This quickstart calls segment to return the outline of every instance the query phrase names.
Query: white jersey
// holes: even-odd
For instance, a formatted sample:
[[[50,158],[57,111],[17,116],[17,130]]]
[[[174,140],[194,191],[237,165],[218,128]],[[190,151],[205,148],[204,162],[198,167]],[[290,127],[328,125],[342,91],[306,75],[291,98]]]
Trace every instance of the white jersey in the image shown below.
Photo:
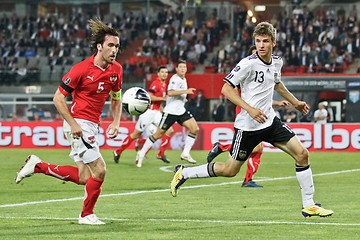
[[[180,115],[184,114],[186,110],[185,108],[185,104],[187,96],[187,94],[180,94],[182,95],[172,96],[167,96],[166,104],[163,111],[164,112],[174,115]],[[182,78],[180,77],[176,74],[175,74],[170,78],[168,86],[167,91],[172,90],[178,91],[180,90],[184,90],[188,89],[186,78]]]
[[[266,115],[268,117],[265,123],[259,123],[250,116],[244,109],[237,115],[233,127],[247,131],[251,131],[263,129],[271,125],[276,114],[272,107],[273,95],[275,83],[279,83],[281,80],[281,70],[283,63],[281,57],[272,55],[270,64],[263,62],[256,53],[241,60],[236,66],[224,79],[224,80],[234,87],[240,87],[241,91],[241,98],[248,104],[253,107],[261,109]]]

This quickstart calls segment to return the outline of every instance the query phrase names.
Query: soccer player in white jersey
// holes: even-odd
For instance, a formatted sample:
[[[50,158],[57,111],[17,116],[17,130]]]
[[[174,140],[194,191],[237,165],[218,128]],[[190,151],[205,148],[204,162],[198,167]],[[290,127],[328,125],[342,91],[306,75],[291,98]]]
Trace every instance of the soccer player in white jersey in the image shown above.
[[[291,129],[277,118],[272,107],[272,101],[274,89],[285,99],[291,103],[295,108],[305,114],[309,112],[309,107],[306,102],[298,100],[285,86],[281,80],[281,70],[283,63],[280,57],[272,55],[272,51],[276,44],[276,30],[270,23],[264,22],[260,22],[256,27],[253,34],[257,51],[257,53],[249,56],[241,60],[236,66],[224,79],[225,82],[222,89],[222,93],[232,102],[236,105],[241,107],[242,111],[237,115],[234,124],[235,133],[233,139],[232,145],[228,159],[225,163],[221,162],[213,162],[195,167],[184,168],[181,164],[175,167],[175,174],[171,183],[171,194],[176,197],[180,186],[189,178],[204,178],[220,176],[227,177],[234,177],[239,172],[242,165],[247,160],[253,149],[257,145],[262,141],[268,142],[287,153],[295,160],[296,168],[296,176],[301,189],[302,203],[302,213],[304,217],[318,216],[325,217],[332,215],[333,211],[322,208],[314,202],[314,186],[311,168],[309,165],[309,153]],[[236,86],[240,84],[241,92],[241,97],[238,93]]]
[[[164,108],[162,118],[158,127],[157,131],[147,139],[143,147],[139,153],[137,163],[137,167],[141,167],[142,163],[147,151],[150,149],[157,139],[161,138],[170,127],[176,122],[190,130],[185,140],[185,145],[182,153],[180,157],[181,159],[189,162],[194,164],[197,162],[190,156],[190,151],[195,142],[197,134],[199,130],[198,124],[190,112],[185,109],[185,104],[186,100],[188,94],[194,94],[196,90],[195,88],[188,88],[187,83],[185,76],[187,70],[186,61],[181,60],[177,63],[176,72],[170,79],[168,85],[167,92],[168,96],[166,100],[166,104]]]

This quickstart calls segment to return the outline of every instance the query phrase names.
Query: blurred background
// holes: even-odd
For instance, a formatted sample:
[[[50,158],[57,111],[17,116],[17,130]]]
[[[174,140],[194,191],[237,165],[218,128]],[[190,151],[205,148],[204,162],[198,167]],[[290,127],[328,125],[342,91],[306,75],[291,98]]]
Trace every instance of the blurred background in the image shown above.
[[[110,1],[100,0],[40,0],[20,0],[14,1],[0,0],[0,121],[62,121],[52,102],[52,97],[64,74],[76,63],[90,56],[94,52],[90,49],[88,19],[98,17],[121,32],[121,50],[117,59],[124,68],[123,91],[133,86],[147,87],[156,74],[158,65],[166,65],[170,73],[169,78],[174,72],[174,65],[180,59],[186,59],[188,66],[187,78],[189,87],[197,88],[196,94],[190,96],[187,106],[198,121],[234,121],[234,106],[221,96],[220,90],[223,83],[223,78],[237,63],[241,58],[245,57],[252,43],[252,32],[257,23],[264,21],[270,22],[277,28],[277,45],[273,53],[281,56],[284,61],[282,77],[285,84],[298,98],[306,100],[312,107],[310,114],[303,116],[290,107],[282,107],[275,109],[284,122],[314,122],[313,115],[319,103],[323,104],[329,112],[328,122],[360,122],[360,25],[359,16],[360,2],[355,0],[332,1],[314,0],[255,0],[249,1],[183,0],[139,1],[114,0]],[[110,119],[108,103],[103,112],[104,121]],[[124,113],[123,120],[135,121],[136,119]],[[281,100],[276,94],[273,98]]]

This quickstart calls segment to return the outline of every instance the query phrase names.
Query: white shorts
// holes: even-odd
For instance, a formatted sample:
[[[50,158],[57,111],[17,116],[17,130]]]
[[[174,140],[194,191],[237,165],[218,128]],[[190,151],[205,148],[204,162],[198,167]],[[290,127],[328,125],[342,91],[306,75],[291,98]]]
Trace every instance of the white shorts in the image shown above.
[[[146,112],[140,115],[138,120],[135,126],[135,129],[141,132],[147,131],[147,133],[152,133],[149,135],[153,135],[152,134],[156,131],[161,119],[162,115],[160,111],[148,109]]]
[[[95,123],[86,120],[80,119],[75,119],[81,128],[83,134],[82,138],[74,139],[71,133],[71,129],[69,124],[65,120],[63,123],[63,130],[65,135],[71,146],[71,151],[69,155],[75,162],[79,162],[90,163],[96,160],[100,157],[103,158],[99,150],[99,147],[96,136],[98,135],[99,131],[99,125]]]

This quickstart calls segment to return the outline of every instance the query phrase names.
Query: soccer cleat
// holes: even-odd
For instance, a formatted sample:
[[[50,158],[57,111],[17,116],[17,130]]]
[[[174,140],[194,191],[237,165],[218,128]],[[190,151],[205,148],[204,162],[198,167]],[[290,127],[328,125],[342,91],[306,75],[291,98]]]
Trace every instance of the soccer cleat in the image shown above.
[[[242,187],[255,188],[262,188],[264,187],[258,184],[253,181],[248,181],[250,182],[244,182],[242,183]]]
[[[140,152],[137,152],[136,159],[136,166],[139,168],[143,167],[142,166],[142,159],[140,162],[139,158],[140,160],[139,153]]]
[[[119,156],[116,152],[117,151],[113,151],[113,158],[115,163],[119,163],[120,154]]]
[[[176,197],[179,189],[180,187],[186,180],[183,176],[182,173],[182,169],[183,171],[184,166],[180,165],[177,165],[175,168],[175,173],[172,180],[170,185],[171,195],[174,197]]]
[[[79,224],[90,225],[101,225],[106,224],[100,220],[99,219],[95,214],[91,214],[84,217],[81,217],[81,213],[79,216],[78,222]]]
[[[161,160],[166,163],[170,163],[170,162],[165,155],[160,156],[158,155],[157,154],[156,158]]]
[[[197,161],[193,159],[190,155],[186,156],[185,156],[181,154],[180,158],[182,158],[180,159],[188,162],[192,164],[195,164],[196,162]]]
[[[220,143],[219,142],[215,142],[213,145],[213,146],[211,150],[208,154],[207,159],[208,163],[209,163],[216,157],[223,152],[219,146],[220,146]]]
[[[328,210],[319,206],[316,203],[315,205],[305,208],[302,209],[302,215],[305,217],[310,217],[314,216],[325,217],[331,216],[334,212],[332,210]]]
[[[36,165],[36,164],[41,162],[41,159],[34,155],[30,155],[26,160],[24,165],[20,168],[19,172],[18,172],[15,180],[17,184],[21,182],[24,178],[32,176],[34,173],[34,169]]]

